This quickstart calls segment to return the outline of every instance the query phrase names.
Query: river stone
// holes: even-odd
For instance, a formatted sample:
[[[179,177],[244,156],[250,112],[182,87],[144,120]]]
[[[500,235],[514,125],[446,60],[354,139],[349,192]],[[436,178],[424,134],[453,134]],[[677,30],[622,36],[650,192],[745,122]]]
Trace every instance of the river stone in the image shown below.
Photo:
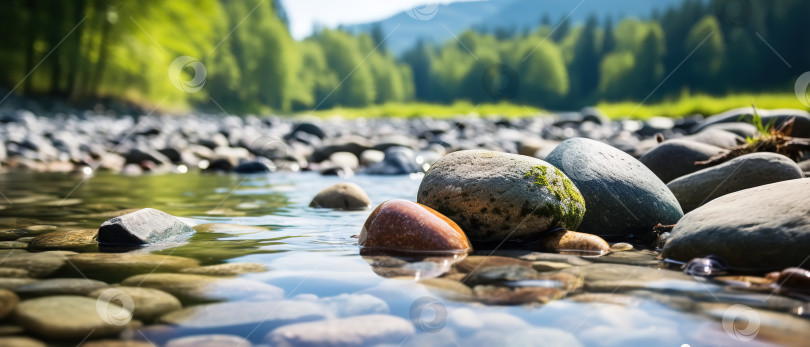
[[[28,248],[29,244],[25,242],[17,241],[0,241],[0,249],[23,249]]]
[[[98,337],[117,333],[124,329],[126,325],[117,325],[107,322],[99,313],[97,307],[97,300],[86,297],[74,296],[52,296],[24,301],[18,305],[14,313],[15,320],[28,330],[40,336],[55,339],[77,340],[85,338],[90,335]],[[122,310],[126,309],[118,307],[115,311]]]
[[[14,310],[19,301],[19,297],[15,293],[5,289],[0,289],[0,320],[1,320]]]
[[[362,255],[400,254],[419,253],[468,253],[473,250],[466,236],[456,223],[432,209],[421,204],[404,200],[395,199],[386,202],[377,207],[370,215],[364,224],[358,239]]]
[[[689,213],[676,224],[662,252],[663,257],[684,261],[708,255],[716,255],[724,258],[730,266],[763,269],[780,269],[804,264],[810,244],[810,206],[805,199],[810,195],[810,179],[795,179],[743,190],[725,195],[709,202]]]
[[[508,238],[517,239],[533,239],[550,230],[562,227],[574,229],[579,225],[585,212],[585,204],[579,191],[569,179],[555,167],[539,159],[513,154],[479,150],[466,150],[448,154],[435,163],[425,175],[418,192],[418,202],[434,209],[459,224],[472,241],[501,241]]]
[[[267,271],[267,269],[264,265],[256,263],[243,263],[229,263],[205,266],[188,268],[186,268],[179,271],[182,273],[215,276],[235,276],[247,273],[258,273]]]
[[[668,182],[679,177],[698,171],[706,166],[696,165],[695,162],[706,160],[716,155],[726,152],[723,148],[707,144],[679,139],[674,139],[663,142],[641,157],[639,161],[649,168],[650,170],[664,182]]]
[[[121,282],[122,285],[144,287],[158,289],[170,293],[184,303],[198,303],[205,302],[251,300],[275,300],[283,297],[284,292],[281,288],[260,282],[237,278],[227,278],[188,274],[152,273],[153,274],[136,275]]]
[[[604,237],[619,237],[631,234],[643,235],[650,232],[656,224],[673,224],[679,220],[683,214],[678,202],[663,182],[651,171],[639,161],[627,154],[615,148],[597,141],[581,138],[565,140],[546,159],[567,174],[583,194],[587,208],[582,223],[576,231],[594,234]]]
[[[580,252],[584,255],[601,255],[610,252],[610,245],[603,239],[596,235],[565,230],[561,230],[552,233],[545,237],[543,241],[543,248],[550,252]]]
[[[331,312],[337,317],[346,317],[373,314],[388,314],[390,309],[387,303],[378,297],[367,294],[344,294],[346,293],[335,296],[322,298],[317,302]]]
[[[731,149],[737,147],[746,143],[745,138],[731,132],[719,129],[705,129],[695,134],[682,137],[681,140],[691,141],[705,144],[727,149]]]
[[[356,184],[348,182],[342,182],[323,189],[314,197],[309,206],[319,208],[328,208],[344,210],[360,210],[367,209],[371,204],[370,199],[360,186]]]
[[[60,231],[50,233],[37,236],[29,243],[29,248],[41,250],[82,250],[95,248],[97,244],[96,236],[97,238],[98,231],[94,229],[81,229],[83,230]]]
[[[106,297],[114,297],[117,295],[122,294],[132,299],[133,304],[133,317],[140,320],[151,321],[167,313],[179,310],[182,308],[180,301],[172,295],[160,290],[149,288],[121,286],[95,290],[87,296],[98,299],[102,294]]]
[[[39,280],[28,278],[0,278],[0,289],[10,290],[12,291],[21,286],[37,282]]]
[[[115,340],[108,339],[102,340],[89,341],[81,345],[81,347],[157,347],[154,343],[146,341],[124,340]],[[250,347],[249,345],[245,347]]]
[[[718,123],[711,125],[705,127],[704,130],[716,129],[725,131],[730,132],[739,136],[743,138],[754,137],[759,134],[758,129],[753,125],[748,123],[740,122],[735,122],[731,123]]]
[[[285,300],[283,301],[234,302],[199,305],[193,306],[161,316],[158,320],[159,323],[170,324],[183,331],[211,334],[217,334],[221,333],[245,336],[252,333],[261,334],[283,325],[324,319],[328,316],[327,311],[319,304],[312,302]]]
[[[101,243],[115,245],[140,245],[164,242],[176,241],[189,236],[195,231],[175,217],[158,210],[147,208],[138,211],[111,219],[103,223],[99,229],[98,234],[98,241]]]
[[[406,339],[414,335],[415,330],[411,322],[399,317],[387,315],[366,315],[353,317],[287,325],[274,330],[266,336],[265,341],[274,346],[340,346],[393,345],[400,344]]]
[[[24,297],[36,297],[58,295],[79,295],[83,296],[100,288],[108,287],[108,284],[100,281],[81,278],[55,278],[53,279],[47,279],[18,287],[15,290],[16,293]]]
[[[0,278],[25,278],[29,277],[29,275],[28,271],[24,269],[20,269],[4,267],[0,267]]]
[[[70,257],[70,263],[74,266],[65,266],[61,272],[65,274],[82,275],[92,278],[102,279],[111,282],[117,282],[133,275],[158,272],[175,272],[187,268],[199,267],[199,263],[197,260],[183,257],[141,253],[84,253]]]
[[[210,334],[206,335],[200,335],[184,337],[171,340],[165,344],[165,347],[224,347],[229,346],[248,347],[252,346],[251,342],[241,337],[233,335],[217,334]]]
[[[803,172],[794,161],[784,156],[776,153],[763,152],[750,154],[741,156],[719,165],[701,170],[674,180],[667,185],[679,201],[684,211],[688,212],[693,210],[702,204],[721,196],[734,192],[767,184],[804,177]]]
[[[28,271],[29,276],[36,278],[46,277],[54,273],[65,264],[66,256],[62,254],[45,252],[43,253],[13,253],[4,257],[0,257],[0,266],[4,267],[17,268]]]

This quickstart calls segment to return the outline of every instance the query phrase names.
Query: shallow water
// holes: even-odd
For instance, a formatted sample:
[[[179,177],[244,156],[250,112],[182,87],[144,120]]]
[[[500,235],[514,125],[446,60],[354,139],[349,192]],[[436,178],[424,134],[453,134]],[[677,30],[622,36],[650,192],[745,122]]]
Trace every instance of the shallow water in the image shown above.
[[[181,217],[190,224],[221,223],[266,227],[267,231],[197,234],[184,244],[151,251],[155,253],[196,258],[204,265],[228,262],[264,263],[269,271],[240,276],[281,287],[286,298],[329,297],[345,294],[367,294],[386,301],[392,315],[414,321],[417,334],[399,345],[490,345],[504,338],[511,344],[575,345],[577,340],[584,345],[611,345],[634,346],[665,345],[678,346],[768,344],[800,345],[810,340],[805,301],[764,292],[732,288],[720,282],[697,278],[679,278],[677,270],[659,269],[653,252],[636,250],[614,253],[599,258],[585,257],[579,263],[568,256],[499,251],[495,255],[520,255],[552,263],[607,264],[587,269],[622,269],[615,272],[585,273],[585,289],[577,289],[561,299],[542,304],[506,306],[484,304],[454,297],[453,291],[432,289],[415,280],[441,275],[443,269],[431,263],[411,264],[419,278],[382,278],[359,254],[355,237],[370,211],[347,212],[308,208],[309,201],[319,190],[345,179],[308,173],[275,173],[267,175],[245,176],[190,173],[148,176],[39,174],[7,174],[0,175],[0,206],[0,229],[24,228],[33,225],[55,225],[59,229],[98,228],[114,211],[150,207]],[[415,200],[420,176],[366,176],[360,175],[348,178],[365,189],[375,205],[394,198]],[[571,334],[568,338],[544,341],[537,336],[550,336],[547,330],[533,331],[530,327],[558,329]],[[537,280],[512,284],[518,286],[554,287],[553,281]],[[751,310],[739,317],[730,305],[738,303]],[[491,251],[477,251],[476,255],[489,255]]]

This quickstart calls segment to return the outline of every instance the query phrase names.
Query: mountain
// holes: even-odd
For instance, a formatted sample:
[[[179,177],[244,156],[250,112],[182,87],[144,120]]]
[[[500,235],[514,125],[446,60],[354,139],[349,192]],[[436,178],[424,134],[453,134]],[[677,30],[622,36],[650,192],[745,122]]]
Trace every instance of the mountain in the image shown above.
[[[379,24],[386,35],[390,34],[385,44],[394,54],[399,54],[412,47],[420,38],[430,42],[440,43],[459,35],[464,31],[471,28],[486,28],[490,30],[499,28],[520,30],[537,27],[543,17],[547,16],[553,25],[557,25],[564,16],[569,16],[567,20],[573,25],[594,13],[600,20],[611,16],[616,23],[622,17],[631,16],[648,19],[655,9],[661,11],[678,4],[683,0],[499,0],[489,1],[471,1],[429,6],[403,12],[377,22],[347,26],[345,29],[351,32],[369,32],[374,25]]]

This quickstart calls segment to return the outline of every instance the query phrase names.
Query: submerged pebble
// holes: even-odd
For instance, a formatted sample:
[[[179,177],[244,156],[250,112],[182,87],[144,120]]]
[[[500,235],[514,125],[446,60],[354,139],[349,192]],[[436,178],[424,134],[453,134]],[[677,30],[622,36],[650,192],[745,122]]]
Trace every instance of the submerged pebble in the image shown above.
[[[124,308],[108,302],[103,316],[99,314],[97,300],[91,298],[78,296],[50,296],[42,298],[27,300],[19,304],[14,313],[15,320],[27,329],[42,337],[52,339],[80,340],[89,336],[98,337],[108,336],[119,332],[126,327],[122,324],[118,324],[106,314],[114,314],[113,319],[119,315],[125,316],[130,313]]]
[[[274,330],[266,336],[265,341],[274,346],[337,346],[401,344],[404,340],[415,334],[415,329],[412,323],[402,318],[388,315],[366,315],[346,318],[326,320],[316,322],[302,323],[284,326]]]
[[[472,249],[467,237],[456,223],[429,207],[416,203],[404,200],[390,200],[377,207],[367,219],[359,236],[358,243],[361,248],[361,253],[371,255],[376,253],[383,254],[394,254],[469,253]]]
[[[565,230],[560,230],[547,235],[543,236],[543,247],[547,250],[553,252],[579,252],[586,255],[601,255],[607,253],[611,248],[605,240],[596,235]]]
[[[83,250],[97,246],[97,238],[98,231],[94,229],[82,229],[84,230],[60,231],[53,232],[46,234],[40,235],[34,238],[30,243],[29,247],[33,249],[44,250]]]
[[[356,184],[348,182],[344,182],[333,185],[322,190],[314,197],[309,206],[319,208],[327,208],[345,210],[361,210],[369,208],[371,204],[370,199],[360,186]]]

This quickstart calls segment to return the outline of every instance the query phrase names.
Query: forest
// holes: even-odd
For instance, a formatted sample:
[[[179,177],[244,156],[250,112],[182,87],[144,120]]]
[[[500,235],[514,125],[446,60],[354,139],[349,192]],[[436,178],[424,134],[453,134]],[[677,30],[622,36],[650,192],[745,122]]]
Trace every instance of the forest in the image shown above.
[[[797,76],[810,69],[810,45],[803,36],[810,32],[810,2],[802,0],[751,1],[729,13],[727,1],[687,0],[677,6],[650,15],[649,19],[601,17],[594,13],[582,24],[538,14],[537,27],[528,30],[477,27],[458,34],[456,39],[441,43],[420,42],[399,57],[386,50],[386,33],[377,27],[368,33],[351,34],[342,29],[320,29],[300,42],[290,37],[286,15],[279,1],[251,0],[202,0],[193,2],[149,0],[140,1],[102,0],[10,0],[0,14],[3,23],[0,62],[0,89],[20,95],[53,97],[81,105],[100,100],[113,100],[168,110],[196,109],[232,113],[287,113],[336,107],[364,107],[389,103],[423,102],[445,104],[463,100],[474,103],[508,101],[550,109],[571,109],[606,101],[653,101],[688,93],[716,94],[790,92]],[[179,57],[187,57],[173,74]]]

